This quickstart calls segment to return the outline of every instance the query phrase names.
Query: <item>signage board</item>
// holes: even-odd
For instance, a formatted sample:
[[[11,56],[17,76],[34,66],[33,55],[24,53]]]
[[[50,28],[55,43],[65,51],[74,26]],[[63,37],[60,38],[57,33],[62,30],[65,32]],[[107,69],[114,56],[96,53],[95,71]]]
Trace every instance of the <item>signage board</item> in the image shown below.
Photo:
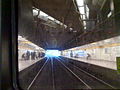
[[[116,60],[117,66],[117,70],[120,75],[120,57],[117,57]]]

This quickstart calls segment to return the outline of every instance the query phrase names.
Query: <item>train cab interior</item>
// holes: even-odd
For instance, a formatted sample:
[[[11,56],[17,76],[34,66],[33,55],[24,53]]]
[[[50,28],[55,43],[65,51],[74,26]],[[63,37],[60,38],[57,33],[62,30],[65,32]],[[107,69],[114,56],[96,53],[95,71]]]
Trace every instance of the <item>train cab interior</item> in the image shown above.
[[[0,90],[63,90],[100,89],[120,89],[120,0],[0,0]]]

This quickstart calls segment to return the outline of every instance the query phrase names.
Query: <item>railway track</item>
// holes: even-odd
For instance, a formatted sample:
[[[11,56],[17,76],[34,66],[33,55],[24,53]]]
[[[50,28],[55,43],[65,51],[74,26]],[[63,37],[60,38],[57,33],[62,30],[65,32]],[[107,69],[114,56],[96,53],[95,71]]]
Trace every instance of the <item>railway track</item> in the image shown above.
[[[79,77],[85,82],[93,89],[99,89],[97,88],[102,89],[117,89],[115,87],[104,81],[100,79],[89,73],[77,66],[73,64],[67,62],[69,61],[65,60],[62,60],[64,59],[59,58],[59,61],[65,65],[66,65],[66,67],[73,71],[73,72],[77,74],[78,78]]]
[[[61,89],[67,90],[84,89],[115,89],[115,87],[114,87],[100,79],[96,77],[85,71],[73,64],[68,63],[68,60],[56,57],[52,58],[54,57],[49,57],[40,69],[36,76],[34,77],[32,81],[27,88],[27,90],[63,90]]]

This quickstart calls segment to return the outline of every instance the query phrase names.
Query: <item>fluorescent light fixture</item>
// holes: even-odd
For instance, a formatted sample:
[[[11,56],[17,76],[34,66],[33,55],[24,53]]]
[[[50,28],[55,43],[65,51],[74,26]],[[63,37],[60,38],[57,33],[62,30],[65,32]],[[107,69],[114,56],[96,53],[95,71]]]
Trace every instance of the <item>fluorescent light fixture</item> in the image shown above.
[[[112,12],[110,11],[107,16],[109,18],[112,14]]]
[[[58,50],[46,50],[46,56],[49,57],[56,57],[60,56],[60,51]]]
[[[79,10],[81,14],[85,14],[85,12],[84,7],[79,7]]]
[[[76,0],[78,5],[79,6],[83,6],[84,5],[84,1],[82,0]]]
[[[42,11],[40,11],[40,15],[47,17],[48,15]]]
[[[36,16],[38,13],[38,11],[34,9],[33,10],[33,16]]]

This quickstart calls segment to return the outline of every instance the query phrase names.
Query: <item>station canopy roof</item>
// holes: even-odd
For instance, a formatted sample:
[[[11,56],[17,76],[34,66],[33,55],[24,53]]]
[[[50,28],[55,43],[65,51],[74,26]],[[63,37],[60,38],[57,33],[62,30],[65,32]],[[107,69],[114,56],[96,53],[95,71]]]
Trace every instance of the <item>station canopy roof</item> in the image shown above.
[[[76,0],[41,0],[43,1],[39,0],[33,0],[33,3],[34,7],[35,7],[46,13],[51,16],[60,21],[66,25],[69,26],[75,30],[79,30],[79,32],[82,32],[83,25],[81,20],[79,11]]]

